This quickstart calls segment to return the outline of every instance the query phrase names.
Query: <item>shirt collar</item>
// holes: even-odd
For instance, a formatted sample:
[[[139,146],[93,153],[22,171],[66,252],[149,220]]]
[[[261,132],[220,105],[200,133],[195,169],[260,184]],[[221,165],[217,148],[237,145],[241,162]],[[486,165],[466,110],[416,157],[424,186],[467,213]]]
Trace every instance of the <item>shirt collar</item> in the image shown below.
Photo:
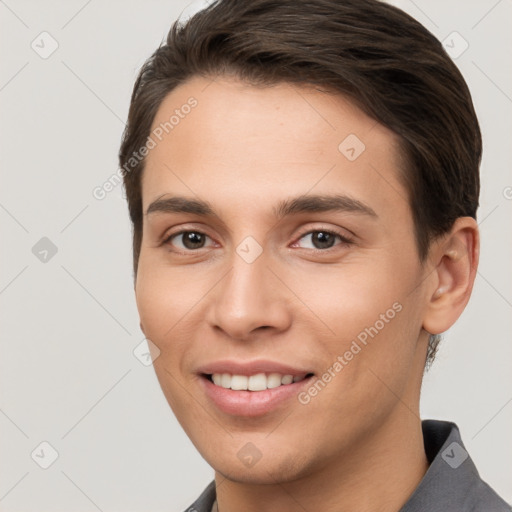
[[[425,452],[430,465],[423,478],[400,512],[430,512],[462,510],[461,504],[468,502],[471,495],[482,481],[474,464],[464,446],[457,425],[451,422],[434,420],[423,420],[422,424]]]

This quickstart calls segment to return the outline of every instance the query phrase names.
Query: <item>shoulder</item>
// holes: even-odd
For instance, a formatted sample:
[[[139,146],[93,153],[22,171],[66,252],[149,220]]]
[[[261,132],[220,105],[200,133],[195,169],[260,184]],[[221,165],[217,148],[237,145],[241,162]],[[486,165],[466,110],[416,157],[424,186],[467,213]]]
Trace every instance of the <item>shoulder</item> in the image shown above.
[[[400,512],[437,512],[441,510],[445,512],[512,512],[512,508],[485,482],[481,478],[469,454],[466,450],[460,435],[459,429],[456,424],[448,421],[424,420],[422,424],[425,450],[430,466],[420,483]]]
[[[487,483],[480,479],[476,483],[469,496],[468,497],[468,506],[467,510],[471,512],[512,512],[512,507],[503,500]]]

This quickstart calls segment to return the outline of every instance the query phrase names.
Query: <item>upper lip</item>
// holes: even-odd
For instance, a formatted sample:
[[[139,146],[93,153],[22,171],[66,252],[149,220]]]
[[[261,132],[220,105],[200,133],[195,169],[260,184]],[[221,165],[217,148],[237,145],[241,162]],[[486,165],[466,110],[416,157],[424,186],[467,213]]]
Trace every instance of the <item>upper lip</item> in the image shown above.
[[[260,373],[277,373],[283,375],[302,376],[313,372],[304,367],[298,366],[295,367],[277,362],[266,360],[238,361],[234,360],[219,360],[201,366],[197,369],[198,373],[209,375],[216,373],[227,373],[233,375],[244,375],[248,376]]]

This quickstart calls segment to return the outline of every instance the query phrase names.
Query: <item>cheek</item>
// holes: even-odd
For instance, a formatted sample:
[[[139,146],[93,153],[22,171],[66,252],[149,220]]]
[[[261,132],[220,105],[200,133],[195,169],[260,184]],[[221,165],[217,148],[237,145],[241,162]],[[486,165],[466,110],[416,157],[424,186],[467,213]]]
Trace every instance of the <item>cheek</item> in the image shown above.
[[[338,267],[324,267],[304,274],[297,289],[298,294],[305,299],[305,303],[312,313],[311,317],[318,323],[323,323],[330,331],[330,338],[347,341],[354,339],[360,334],[363,339],[368,329],[374,332],[376,327],[379,332],[389,331],[389,325],[394,324],[400,315],[399,309],[406,298],[409,287],[407,280],[413,275],[405,269],[393,268],[382,258],[375,257],[370,261],[350,261]],[[334,346],[338,350],[344,346]],[[402,276],[397,278],[392,276]]]
[[[164,381],[169,380],[168,385],[173,387],[173,378],[165,374],[166,369],[175,376],[184,375],[190,366],[195,339],[201,338],[199,331],[204,329],[201,319],[205,317],[204,310],[206,302],[205,295],[211,286],[206,278],[200,279],[198,269],[187,269],[183,266],[171,267],[162,263],[161,258],[149,256],[140,259],[135,292],[140,321],[146,337],[160,349],[159,357],[154,361],[155,370],[164,388]]]
[[[198,292],[194,282],[186,279],[183,270],[165,268],[162,263],[141,253],[135,291],[138,311],[145,333],[148,338],[152,336],[161,343],[171,336],[173,326],[182,318],[193,305],[195,296]]]
[[[391,394],[385,385],[399,393],[404,389],[415,358],[416,342],[421,324],[417,303],[419,299],[416,293],[411,293],[417,272],[411,263],[405,264],[384,257],[376,259],[375,265],[356,265],[344,268],[335,273],[314,276],[315,288],[311,287],[308,305],[329,328],[330,334],[317,340],[328,355],[326,359],[326,370],[337,362],[344,367],[336,373],[335,383],[330,389],[337,389],[339,393],[356,407],[363,401],[374,400],[376,396],[381,397],[380,403],[387,403],[385,395]]]
[[[184,332],[183,326],[187,324],[183,320],[196,302],[197,291],[186,285],[183,273],[178,270],[163,269],[161,265],[141,258],[136,283],[136,301],[141,324],[143,328],[145,337],[153,342],[159,348],[159,355],[153,362],[153,367],[165,397],[178,419],[186,417],[189,412],[195,410],[193,401],[188,393],[183,393],[183,388],[190,385],[184,382],[184,377],[181,371],[181,366],[190,338],[189,333]]]
[[[166,291],[165,283],[157,279],[153,279],[143,272],[139,271],[136,288],[136,301],[140,319],[146,337],[157,343],[162,340],[162,334],[171,327],[169,323],[173,309],[169,299],[169,295]]]

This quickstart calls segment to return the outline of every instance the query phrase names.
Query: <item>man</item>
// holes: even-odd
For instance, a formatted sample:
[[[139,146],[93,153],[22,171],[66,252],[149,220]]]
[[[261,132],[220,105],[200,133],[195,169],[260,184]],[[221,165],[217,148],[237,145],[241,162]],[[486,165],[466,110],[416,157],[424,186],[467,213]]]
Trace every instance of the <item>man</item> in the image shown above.
[[[469,300],[478,264],[479,240],[477,221],[481,135],[466,82],[433,35],[402,11],[375,0],[222,0],[199,12],[184,25],[174,24],[166,41],[143,66],[135,85],[120,155],[133,230],[135,289],[141,327],[155,354],[154,368],[168,402],[192,442],[215,471],[215,479],[188,511],[279,511],[505,511],[511,508],[480,478],[453,423],[419,419],[419,398],[424,367],[432,362],[440,335],[454,324]]]

